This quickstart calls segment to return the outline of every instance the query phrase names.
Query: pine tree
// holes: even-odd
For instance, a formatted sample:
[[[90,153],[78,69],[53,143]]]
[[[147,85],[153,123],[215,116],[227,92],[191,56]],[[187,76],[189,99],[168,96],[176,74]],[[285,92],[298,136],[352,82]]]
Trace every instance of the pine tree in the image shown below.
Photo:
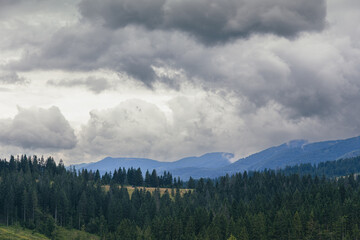
[[[155,168],[152,172],[151,177],[151,182],[150,180],[151,184],[150,183],[151,187],[158,187],[159,185],[159,181]]]
[[[83,191],[81,195],[80,199],[78,203],[78,228],[80,231],[82,223],[83,224],[85,224],[85,221],[87,213],[87,197],[85,191]]]
[[[5,198],[4,209],[5,207],[6,221],[6,225],[9,226],[10,222],[12,225],[14,214],[14,204],[15,196],[14,191],[12,186],[8,183],[8,191]]]
[[[145,174],[145,186],[147,187],[151,186],[151,176],[148,170],[147,170]]]
[[[137,186],[142,186],[143,184],[143,179],[142,172],[140,168],[139,168],[135,171],[134,178],[134,185]]]
[[[26,223],[27,215],[27,213],[26,215],[28,209],[27,208],[29,200],[28,199],[28,193],[25,188],[24,188],[22,196],[22,200],[23,216],[23,222]]]
[[[302,225],[299,214],[298,212],[294,212],[296,213],[294,214],[291,226],[291,235],[290,239],[297,240],[301,240],[302,238]]]
[[[187,185],[189,189],[194,189],[195,187],[195,182],[193,178],[191,177],[190,176],[188,183],[188,185]]]

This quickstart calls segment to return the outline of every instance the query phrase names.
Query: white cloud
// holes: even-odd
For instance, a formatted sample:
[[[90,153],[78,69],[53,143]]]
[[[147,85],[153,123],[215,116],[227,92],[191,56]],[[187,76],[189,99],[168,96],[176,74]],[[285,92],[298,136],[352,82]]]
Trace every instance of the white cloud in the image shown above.
[[[19,108],[18,113],[13,119],[6,119],[0,120],[0,142],[6,145],[21,147],[25,149],[70,149],[75,147],[76,143],[76,138],[73,130],[67,121],[63,116],[57,107],[52,107],[48,109],[34,108],[27,109]]]

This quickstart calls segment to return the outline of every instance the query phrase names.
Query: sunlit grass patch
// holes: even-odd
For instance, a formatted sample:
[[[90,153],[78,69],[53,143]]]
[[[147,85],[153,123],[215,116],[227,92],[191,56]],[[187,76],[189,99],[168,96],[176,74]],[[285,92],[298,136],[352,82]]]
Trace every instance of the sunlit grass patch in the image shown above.
[[[0,226],[0,239],[6,239],[13,240],[11,239],[30,240],[46,240],[50,239],[48,238],[44,235],[43,235],[31,230],[23,228],[19,226],[10,226],[8,227],[4,226]]]

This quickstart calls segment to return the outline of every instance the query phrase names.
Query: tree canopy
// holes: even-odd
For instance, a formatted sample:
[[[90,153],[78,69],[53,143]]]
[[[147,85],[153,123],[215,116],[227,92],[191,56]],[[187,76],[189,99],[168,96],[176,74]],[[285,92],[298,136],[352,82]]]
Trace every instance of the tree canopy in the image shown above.
[[[53,158],[31,157],[24,155],[17,158],[12,157],[8,160],[0,160],[0,223],[6,225],[19,224],[52,237],[56,225],[85,231],[101,236],[105,239],[302,239],[360,239],[360,178],[352,174],[338,178],[319,177],[308,174],[289,173],[267,170],[262,172],[238,173],[232,176],[227,175],[216,179],[191,179],[186,183],[195,189],[182,195],[178,189],[186,185],[167,172],[159,176],[156,171],[146,172],[144,177],[140,169],[120,169],[100,176],[99,172],[83,170],[66,169],[63,164],[56,164]],[[173,190],[161,194],[158,187],[153,193],[146,191],[145,186],[163,186]],[[131,194],[126,187],[120,187],[127,184],[138,186]]]

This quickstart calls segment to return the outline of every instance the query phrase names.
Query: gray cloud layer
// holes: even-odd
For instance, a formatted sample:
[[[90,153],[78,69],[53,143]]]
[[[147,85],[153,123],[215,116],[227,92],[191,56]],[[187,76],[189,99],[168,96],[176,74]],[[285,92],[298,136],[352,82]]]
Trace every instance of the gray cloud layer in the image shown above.
[[[97,94],[109,89],[115,88],[114,84],[112,84],[109,80],[104,78],[89,77],[85,79],[78,79],[64,80],[57,81],[51,80],[47,81],[47,84],[54,86],[65,87],[84,86],[91,91]]]
[[[0,0],[0,6],[3,8],[7,6],[10,6],[16,4],[22,0]]]
[[[18,114],[12,119],[6,119],[0,120],[0,142],[7,145],[22,147],[26,149],[70,149],[75,147],[77,141],[73,130],[68,122],[57,107],[52,107],[48,109],[35,108],[25,109],[19,108]]]
[[[332,42],[328,40],[327,36],[317,35],[309,35],[297,40],[290,40],[269,36],[256,36],[227,45],[208,48],[179,33],[167,32],[149,32],[141,29],[130,27],[112,32],[100,27],[94,29],[85,27],[63,29],[49,42],[41,49],[40,54],[29,55],[20,61],[9,66],[17,70],[45,69],[90,70],[105,68],[118,72],[123,72],[151,87],[155,82],[161,82],[174,87],[178,82],[189,81],[211,90],[221,89],[235,93],[241,98],[246,98],[254,111],[273,102],[279,104],[283,114],[292,119],[307,117],[327,117],[343,113],[354,102],[359,101],[359,81],[360,73],[356,66],[360,65],[360,55],[351,41]],[[54,84],[65,86],[82,85],[95,92],[100,92],[113,87],[102,81],[66,81]],[[157,74],[153,67],[183,71],[183,77],[162,77]],[[358,111],[358,107],[354,106],[354,110]]]
[[[7,84],[11,84],[24,83],[26,80],[18,75],[16,72],[12,71],[0,71],[0,83]]]
[[[143,26],[149,29],[169,29],[180,30],[196,37],[206,43],[213,43],[225,41],[239,37],[246,37],[254,33],[272,33],[280,36],[291,37],[296,35],[300,32],[307,31],[318,31],[323,29],[325,25],[326,9],[326,5],[325,0],[269,0],[265,1],[257,0],[226,0],[222,1],[214,0],[110,0],[101,1],[91,0],[83,0],[80,4],[80,10],[83,16],[91,21],[100,21],[106,26],[114,29],[121,28],[133,24]]]

